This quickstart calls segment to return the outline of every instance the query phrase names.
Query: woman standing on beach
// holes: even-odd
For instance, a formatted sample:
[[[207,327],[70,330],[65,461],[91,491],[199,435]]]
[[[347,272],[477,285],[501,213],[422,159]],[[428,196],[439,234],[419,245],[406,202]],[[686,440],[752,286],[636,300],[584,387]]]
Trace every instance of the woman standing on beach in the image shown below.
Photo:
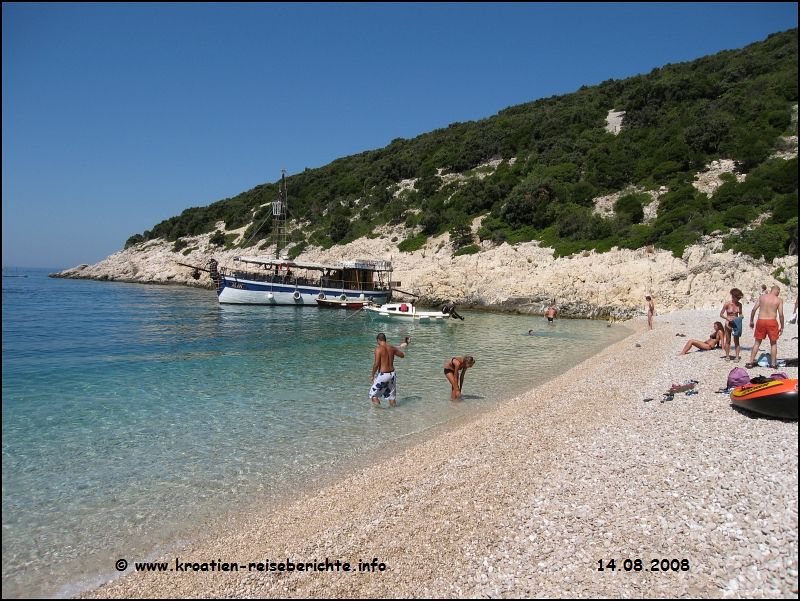
[[[725,353],[723,358],[727,361],[730,361],[730,351],[731,337],[733,337],[735,349],[735,361],[740,361],[740,338],[742,331],[743,308],[740,301],[743,296],[742,291],[737,288],[730,289],[731,300],[727,301],[723,306],[720,313],[720,317],[726,320],[725,325],[723,347]]]
[[[466,356],[461,358],[454,357],[444,365],[444,373],[450,383],[452,388],[451,395],[451,399],[455,399],[461,396],[461,390],[463,387],[463,383],[466,370],[474,365],[476,360],[471,356]]]

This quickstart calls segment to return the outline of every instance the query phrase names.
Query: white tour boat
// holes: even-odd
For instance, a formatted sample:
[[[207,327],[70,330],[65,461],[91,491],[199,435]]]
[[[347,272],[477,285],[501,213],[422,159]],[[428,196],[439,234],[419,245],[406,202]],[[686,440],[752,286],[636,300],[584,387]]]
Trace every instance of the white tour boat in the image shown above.
[[[210,274],[217,287],[219,302],[233,304],[296,305],[319,306],[318,300],[336,300],[344,302],[370,301],[379,304],[389,302],[392,293],[388,276],[392,269],[391,263],[384,261],[340,261],[335,264],[326,264],[294,261],[287,259],[265,259],[246,257],[234,257],[234,261],[242,264],[241,268],[218,268],[214,261],[210,265]]]
[[[285,175],[284,171],[279,196],[272,203],[272,216],[276,238],[274,257],[266,258],[235,256],[233,267],[221,267],[215,259],[209,261],[208,269],[193,267],[198,275],[200,270],[207,271],[215,285],[220,303],[269,305],[320,306],[319,301],[334,300],[344,303],[368,303],[385,304],[391,300],[393,282],[390,281],[392,266],[389,261],[371,260],[339,261],[333,264],[295,261],[280,253],[286,247],[287,217]]]

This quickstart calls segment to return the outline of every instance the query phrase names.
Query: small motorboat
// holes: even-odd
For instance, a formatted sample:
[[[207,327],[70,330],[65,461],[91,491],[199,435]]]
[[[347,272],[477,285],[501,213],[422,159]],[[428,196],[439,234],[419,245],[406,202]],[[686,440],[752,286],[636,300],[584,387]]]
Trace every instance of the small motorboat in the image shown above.
[[[737,407],[772,417],[788,419],[798,419],[798,379],[784,379],[782,380],[769,380],[764,382],[745,384],[734,389],[730,394],[731,403]]]
[[[454,316],[452,309],[446,312],[442,311],[420,311],[411,303],[403,302],[401,303],[391,303],[380,306],[366,306],[365,309],[372,319],[396,321],[444,322]]]
[[[317,297],[316,300],[317,304],[321,307],[325,307],[343,309],[361,309],[372,304],[372,300],[348,298],[344,300],[338,297],[321,299]]]

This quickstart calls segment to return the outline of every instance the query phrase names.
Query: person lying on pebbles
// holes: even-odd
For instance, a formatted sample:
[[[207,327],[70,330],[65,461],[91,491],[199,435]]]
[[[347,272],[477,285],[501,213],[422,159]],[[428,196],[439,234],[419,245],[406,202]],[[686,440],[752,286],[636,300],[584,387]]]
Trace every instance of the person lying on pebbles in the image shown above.
[[[691,339],[687,342],[682,351],[677,355],[685,355],[694,346],[700,350],[707,351],[720,347],[723,339],[724,328],[721,322],[714,322],[714,330],[708,340],[704,342],[699,340]]]

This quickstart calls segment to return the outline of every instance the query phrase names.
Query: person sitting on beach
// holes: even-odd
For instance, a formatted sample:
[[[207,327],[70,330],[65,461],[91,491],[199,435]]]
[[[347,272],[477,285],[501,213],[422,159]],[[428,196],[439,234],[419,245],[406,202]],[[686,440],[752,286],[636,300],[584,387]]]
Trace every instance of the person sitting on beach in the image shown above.
[[[731,299],[723,305],[720,313],[720,317],[725,319],[723,348],[725,353],[723,358],[728,362],[730,359],[730,350],[731,338],[733,337],[735,349],[735,361],[740,361],[740,338],[742,331],[743,308],[740,301],[743,296],[742,291],[737,288],[730,289]]]
[[[723,333],[724,329],[721,322],[714,322],[714,331],[706,342],[692,339],[688,341],[679,355],[685,355],[693,346],[698,348],[699,350],[708,351],[720,347],[723,339]]]
[[[471,368],[475,363],[473,356],[466,356],[462,358],[454,357],[445,364],[444,373],[446,377],[451,384],[451,398],[454,400],[461,396],[466,369]]]

